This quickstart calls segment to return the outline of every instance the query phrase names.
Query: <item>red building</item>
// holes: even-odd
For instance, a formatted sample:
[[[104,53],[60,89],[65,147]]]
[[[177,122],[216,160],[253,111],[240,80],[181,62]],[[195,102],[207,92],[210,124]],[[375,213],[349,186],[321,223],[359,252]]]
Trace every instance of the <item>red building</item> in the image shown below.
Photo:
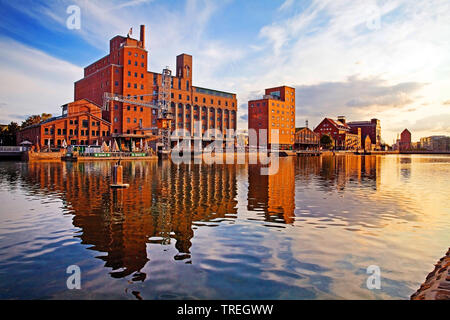
[[[346,122],[345,117],[339,117],[337,121],[329,118],[325,118],[313,131],[318,134],[320,138],[324,135],[328,135],[333,139],[335,148],[339,150],[356,150],[361,149],[361,128],[356,128],[352,129]]]
[[[411,150],[411,132],[407,129],[406,129],[401,133],[399,143],[399,150],[402,151],[406,151]]]
[[[83,99],[62,106],[62,116],[52,118],[42,123],[25,128],[18,133],[17,142],[28,141],[42,148],[49,145],[52,147],[61,147],[64,140],[67,145],[88,145],[101,144],[110,140],[111,124],[102,117],[102,112],[101,107],[85,99]]]
[[[134,100],[137,104],[116,102],[103,112],[103,118],[112,123],[112,138],[122,138],[124,142],[132,138],[146,138],[156,134],[155,130],[157,126],[157,110],[145,106],[156,104],[162,85],[162,73],[147,71],[148,52],[145,47],[145,26],[141,26],[139,41],[128,37],[117,36],[110,40],[110,51],[108,55],[85,68],[84,73],[84,78],[75,83],[75,99],[86,98],[102,106],[105,92],[116,94]],[[210,129],[218,129],[222,133],[203,139],[210,140],[222,137],[230,129],[236,130],[237,124],[237,103],[236,94],[193,86],[193,57],[184,53],[176,57],[176,72],[171,78],[171,112],[174,118],[172,122],[172,130],[179,129],[186,129],[192,138],[194,134],[203,134]],[[200,123],[200,128],[194,128],[195,121]]]
[[[59,140],[66,138],[66,144],[90,144],[102,137],[103,132],[108,135],[104,138],[114,138],[122,145],[121,149],[131,147],[133,141],[138,142],[142,140],[154,140],[158,133],[157,123],[158,113],[155,107],[162,87],[162,73],[152,72],[147,71],[148,52],[145,46],[145,26],[141,26],[139,40],[129,37],[117,36],[111,39],[109,53],[104,57],[88,66],[84,70],[84,77],[75,83],[74,88],[75,103],[87,104],[99,123],[101,128],[66,127],[66,135],[56,136],[50,127],[63,130],[61,119],[77,113],[71,111],[59,118],[54,118],[41,125],[42,128],[26,128],[21,137],[31,137],[48,127],[49,133],[38,142],[43,146],[46,138],[52,146],[57,146]],[[232,130],[236,131],[237,123],[237,103],[236,94],[193,86],[193,57],[184,53],[177,57],[175,74],[170,78],[172,129],[185,129],[186,138],[194,139],[194,133],[197,137],[211,129],[217,129],[221,132],[202,137],[205,143],[215,139],[221,139]],[[116,99],[105,105],[104,98],[105,92],[124,99]],[[101,136],[96,136],[99,131]],[[68,136],[71,131],[73,135]]]
[[[249,140],[250,144],[259,144],[263,141],[266,141],[269,148],[274,144],[279,144],[280,149],[292,149],[295,142],[295,89],[287,86],[273,88],[267,89],[266,88],[264,98],[257,100],[248,101],[248,129],[256,131],[258,141]],[[273,136],[274,130],[278,130],[278,140]],[[266,132],[264,137],[259,136],[264,133],[263,129]]]
[[[347,123],[350,128],[355,132],[359,127],[361,130],[361,145],[365,145],[366,141],[366,137],[369,136],[371,142],[374,146],[376,150],[381,150],[381,129],[380,120],[376,119],[372,119],[369,121],[353,121]]]

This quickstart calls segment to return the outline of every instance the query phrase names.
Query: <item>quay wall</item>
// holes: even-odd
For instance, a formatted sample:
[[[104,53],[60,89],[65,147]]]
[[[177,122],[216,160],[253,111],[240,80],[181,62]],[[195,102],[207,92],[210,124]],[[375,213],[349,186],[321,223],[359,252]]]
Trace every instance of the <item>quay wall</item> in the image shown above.
[[[435,264],[435,268],[426,278],[425,282],[421,286],[418,291],[411,296],[411,300],[450,300],[450,248],[446,255],[442,258]]]

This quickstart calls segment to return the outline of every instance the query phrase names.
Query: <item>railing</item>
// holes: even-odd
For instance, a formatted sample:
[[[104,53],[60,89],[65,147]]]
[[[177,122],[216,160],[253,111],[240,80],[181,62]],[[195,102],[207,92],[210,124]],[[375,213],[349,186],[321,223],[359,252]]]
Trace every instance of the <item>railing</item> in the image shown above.
[[[16,152],[18,153],[27,151],[27,147],[17,146],[0,146],[0,152]]]

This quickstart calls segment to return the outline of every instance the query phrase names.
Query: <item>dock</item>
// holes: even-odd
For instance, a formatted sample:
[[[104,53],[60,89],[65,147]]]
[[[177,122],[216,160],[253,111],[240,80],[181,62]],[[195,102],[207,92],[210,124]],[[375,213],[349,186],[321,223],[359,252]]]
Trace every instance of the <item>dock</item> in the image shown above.
[[[296,152],[297,156],[307,157],[308,156],[318,156],[322,155],[322,151],[316,150],[297,150]]]

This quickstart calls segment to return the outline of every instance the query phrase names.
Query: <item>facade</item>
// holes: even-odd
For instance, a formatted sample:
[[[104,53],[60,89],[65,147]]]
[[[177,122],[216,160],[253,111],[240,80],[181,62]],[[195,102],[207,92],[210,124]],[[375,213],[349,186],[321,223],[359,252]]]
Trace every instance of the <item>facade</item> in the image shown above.
[[[369,136],[371,141],[374,146],[375,150],[381,150],[381,127],[380,120],[376,119],[372,119],[369,121],[354,121],[346,123],[353,131],[360,127],[361,131],[361,145],[364,145],[366,137]]]
[[[117,36],[110,40],[110,51],[108,55],[85,68],[84,73],[84,78],[75,83],[75,99],[86,98],[102,106],[105,92],[120,95],[136,103],[116,102],[111,103],[108,110],[103,110],[103,117],[112,124],[112,137],[127,141],[131,138],[147,138],[157,134],[157,110],[148,106],[157,105],[158,95],[162,88],[162,73],[147,71],[148,52],[145,46],[145,26],[141,26],[139,41],[128,37]],[[218,129],[220,132],[213,137],[222,138],[227,129],[237,130],[237,103],[236,94],[193,86],[193,57],[184,53],[176,57],[176,70],[171,78],[171,96],[172,130],[183,129],[187,131],[183,135],[203,134],[208,130]],[[198,126],[194,128],[196,121]]]
[[[339,117],[337,121],[329,118],[325,118],[314,130],[315,133],[319,135],[320,139],[324,135],[329,135],[334,141],[335,148],[338,150],[356,150],[361,149],[361,128],[352,128],[348,125],[346,123],[345,117]]]
[[[295,149],[298,150],[318,150],[320,146],[320,136],[310,129],[306,127],[302,127],[300,128],[296,128],[295,137]]]
[[[67,145],[88,145],[101,144],[110,140],[111,124],[102,117],[102,108],[86,99],[82,99],[62,106],[62,116],[52,118],[42,123],[25,128],[18,133],[17,142],[19,144],[23,141],[29,141],[34,145],[40,148],[47,146],[54,147],[61,147],[64,140]]]
[[[431,136],[429,137],[421,138],[420,141],[420,148],[424,150],[437,152],[442,151],[446,152],[450,152],[450,137],[446,136]]]
[[[262,99],[256,100],[252,100],[248,102],[248,129],[256,132],[257,141],[252,141],[251,136],[249,142],[250,146],[262,146],[266,141],[269,148],[278,143],[280,149],[292,149],[295,142],[295,89],[287,86],[265,89],[265,94]]]
[[[400,135],[400,139],[398,142],[398,146],[400,151],[406,151],[411,150],[411,132],[407,129],[405,129]]]

